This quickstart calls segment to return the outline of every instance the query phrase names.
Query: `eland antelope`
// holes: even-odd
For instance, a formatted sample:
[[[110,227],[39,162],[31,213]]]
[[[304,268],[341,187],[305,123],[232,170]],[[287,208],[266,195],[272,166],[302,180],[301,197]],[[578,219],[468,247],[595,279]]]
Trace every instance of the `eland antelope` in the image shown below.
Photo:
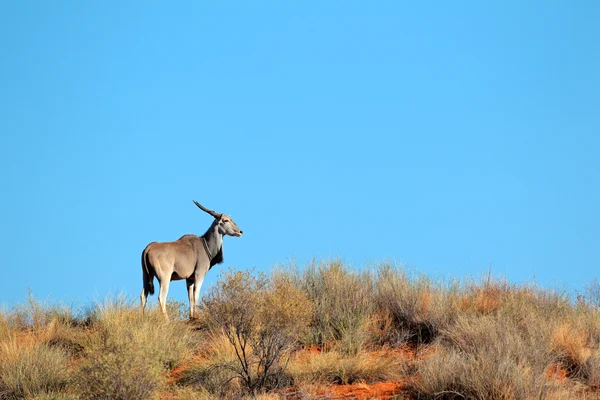
[[[201,286],[206,274],[213,265],[223,262],[223,236],[226,235],[238,237],[242,236],[242,231],[229,216],[217,213],[202,206],[198,202],[193,201],[199,208],[215,218],[210,227],[202,237],[191,234],[187,234],[172,242],[153,242],[146,246],[142,254],[141,259],[143,274],[143,287],[141,297],[142,312],[145,308],[148,295],[154,294],[154,276],[158,279],[160,290],[158,297],[158,301],[163,314],[168,318],[166,311],[166,299],[170,281],[186,279],[190,309],[190,319],[195,316]]]

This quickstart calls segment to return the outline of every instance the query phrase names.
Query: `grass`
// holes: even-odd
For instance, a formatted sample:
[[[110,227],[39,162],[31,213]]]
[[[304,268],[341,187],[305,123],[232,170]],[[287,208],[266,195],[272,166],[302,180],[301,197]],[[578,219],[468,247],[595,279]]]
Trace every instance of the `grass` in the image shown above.
[[[546,338],[545,332],[532,325],[519,326],[504,318],[485,315],[483,316],[460,316],[451,330],[441,333],[436,352],[422,362],[417,371],[419,379],[414,385],[413,391],[423,398],[438,398],[443,394],[452,394],[446,397],[477,399],[493,398],[498,399],[515,399],[544,398],[552,391],[553,383],[546,377],[546,370],[553,360],[552,352],[545,344]]]
[[[571,398],[582,388],[580,380],[573,380],[566,384],[559,385],[555,380],[549,378],[549,368],[557,362],[568,368],[576,366],[580,372],[591,355],[589,331],[575,330],[569,325],[565,325],[565,321],[572,319],[582,322],[590,319],[598,320],[594,310],[581,308],[571,304],[564,296],[526,286],[518,287],[502,282],[488,282],[478,285],[468,285],[459,302],[459,313],[453,323],[440,331],[436,341],[436,352],[420,364],[417,371],[419,379],[411,388],[416,397],[427,399],[450,398],[480,399],[489,398],[501,399],[542,398],[564,399]],[[571,372],[571,378],[580,378]]]
[[[337,260],[311,264],[302,269],[292,266],[277,269],[271,276],[233,271],[222,273],[219,283],[205,292],[199,320],[188,322],[185,304],[169,303],[172,319],[168,324],[156,309],[141,314],[138,303],[123,297],[111,298],[78,312],[70,307],[40,304],[32,296],[26,304],[0,312],[0,400],[9,399],[156,399],[279,398],[291,393],[301,397],[322,396],[331,385],[388,381],[404,382],[407,399],[546,399],[597,398],[600,390],[600,287],[596,280],[575,297],[529,285],[516,285],[489,277],[459,282],[436,282],[385,263],[369,270],[355,271]],[[406,348],[423,356],[401,356]]]
[[[275,274],[280,279],[289,279],[294,285],[302,290],[313,305],[313,315],[307,332],[308,336],[304,338],[304,343],[320,345],[334,343],[338,350],[348,354],[358,354],[369,338],[365,329],[375,310],[373,301],[372,278],[371,274],[355,272],[345,267],[341,262],[336,260],[328,263],[311,263],[301,272],[294,268],[282,269]]]
[[[598,386],[600,383],[600,352],[598,338],[600,330],[600,323],[597,318],[581,318],[569,322],[564,322],[556,327],[553,331],[550,341],[551,348],[554,354],[565,369],[570,377],[582,381],[591,386]]]
[[[198,360],[188,369],[183,372],[178,380],[178,385],[197,390],[202,390],[208,395],[217,398],[231,398],[240,397],[242,391],[241,382],[235,378],[239,376],[238,367],[238,360],[235,347],[225,333],[221,331],[210,331],[204,337],[203,344],[198,355]]]
[[[362,353],[354,355],[347,355],[334,351],[314,354],[300,354],[291,361],[289,368],[290,375],[294,377],[296,383],[300,385],[312,384],[316,382],[324,384],[336,384],[373,383],[382,381],[397,380],[405,374],[406,370],[405,363],[399,358],[393,355],[381,355],[366,353]]]
[[[74,376],[74,384],[81,399],[149,398],[158,398],[166,383],[166,372],[191,357],[195,343],[193,335],[184,321],[178,320],[166,324],[163,316],[157,311],[142,314],[139,309],[124,298],[116,298],[95,306],[88,313],[89,329],[95,333],[88,336],[85,346],[85,354]]]
[[[418,345],[431,343],[436,337],[439,331],[451,325],[458,312],[456,305],[456,287],[437,284],[422,276],[414,278],[409,276],[404,270],[393,267],[389,264],[383,264],[378,268],[374,283],[374,301],[378,308],[381,315],[386,316],[391,323],[386,336],[390,337],[392,344],[403,343],[397,338],[403,338],[410,342]]]
[[[0,343],[0,391],[0,398],[8,400],[35,397],[40,395],[64,390],[69,382],[70,377],[65,368],[69,356],[60,349],[51,347],[43,343],[33,343],[25,345],[20,345],[15,337]]]

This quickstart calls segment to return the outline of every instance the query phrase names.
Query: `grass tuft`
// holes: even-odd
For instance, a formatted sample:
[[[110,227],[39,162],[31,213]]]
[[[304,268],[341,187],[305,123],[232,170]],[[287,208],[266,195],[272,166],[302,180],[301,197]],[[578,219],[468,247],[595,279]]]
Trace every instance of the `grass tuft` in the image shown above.
[[[151,311],[143,314],[127,300],[123,298],[116,298],[97,305],[87,313],[91,332],[85,345],[85,354],[74,377],[75,386],[82,399],[147,398],[157,398],[160,391],[164,389],[166,382],[166,372],[192,356],[191,348],[195,343],[191,332],[184,321],[177,320],[167,323],[160,311]]]
[[[346,268],[338,259],[330,262],[317,264],[313,262],[301,273],[296,271],[292,268],[287,274],[293,282],[295,286],[302,289],[313,305],[313,313],[308,334],[304,340],[305,344],[325,345],[334,343],[339,351],[349,354],[358,354],[369,339],[369,335],[365,328],[371,319],[374,309],[371,274],[364,272],[356,272]]]
[[[437,336],[439,331],[451,325],[458,311],[456,307],[452,288],[448,289],[440,285],[436,285],[423,276],[413,280],[402,269],[394,267],[389,264],[382,264],[378,269],[374,284],[375,290],[375,302],[381,315],[391,319],[392,331],[397,331],[396,335],[418,345],[431,343]]]
[[[370,383],[399,379],[405,372],[405,365],[403,361],[392,355],[377,355],[366,353],[354,355],[346,355],[332,351],[323,353],[301,354],[295,357],[290,363],[289,372],[297,384],[302,385],[318,383],[333,384],[351,384],[359,382]]]
[[[67,354],[60,349],[51,347],[43,343],[33,343],[25,345],[18,343],[17,338],[5,340],[0,343],[0,388],[0,398],[8,400],[35,397],[63,390],[69,382],[69,374],[65,367],[68,359]]]

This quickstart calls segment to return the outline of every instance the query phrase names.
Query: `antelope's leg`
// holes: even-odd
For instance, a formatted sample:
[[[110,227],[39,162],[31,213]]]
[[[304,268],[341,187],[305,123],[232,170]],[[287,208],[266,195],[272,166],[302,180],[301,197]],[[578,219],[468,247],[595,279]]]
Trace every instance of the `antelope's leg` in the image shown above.
[[[166,318],[168,319],[168,317],[166,309],[166,300],[170,282],[169,279],[164,279],[158,283],[160,283],[160,292],[158,298],[159,304],[162,311]]]
[[[142,314],[145,310],[145,308],[147,301],[148,294],[145,289],[145,288],[142,288],[142,291],[140,297],[141,302]]]
[[[195,316],[196,314],[196,310],[199,298],[200,291],[203,281],[203,277],[199,278],[196,278],[195,283],[194,281],[193,296],[193,312]]]
[[[190,319],[194,318],[195,314],[194,299],[194,280],[190,279],[187,279],[186,281],[188,293],[188,297],[190,310]]]

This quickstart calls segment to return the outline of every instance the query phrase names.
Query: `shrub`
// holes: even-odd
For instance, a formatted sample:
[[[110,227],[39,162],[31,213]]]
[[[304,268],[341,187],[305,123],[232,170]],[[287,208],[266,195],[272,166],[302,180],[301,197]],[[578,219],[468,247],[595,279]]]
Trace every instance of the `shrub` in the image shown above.
[[[269,281],[262,275],[253,276],[247,271],[225,273],[223,278],[204,298],[205,311],[214,330],[221,330],[234,348],[237,363],[233,364],[214,365],[209,368],[233,371],[249,391],[254,392],[279,386],[285,377],[284,370],[289,352],[296,342],[298,336],[307,324],[311,313],[310,303],[302,293],[294,288],[290,281],[283,280]]]

